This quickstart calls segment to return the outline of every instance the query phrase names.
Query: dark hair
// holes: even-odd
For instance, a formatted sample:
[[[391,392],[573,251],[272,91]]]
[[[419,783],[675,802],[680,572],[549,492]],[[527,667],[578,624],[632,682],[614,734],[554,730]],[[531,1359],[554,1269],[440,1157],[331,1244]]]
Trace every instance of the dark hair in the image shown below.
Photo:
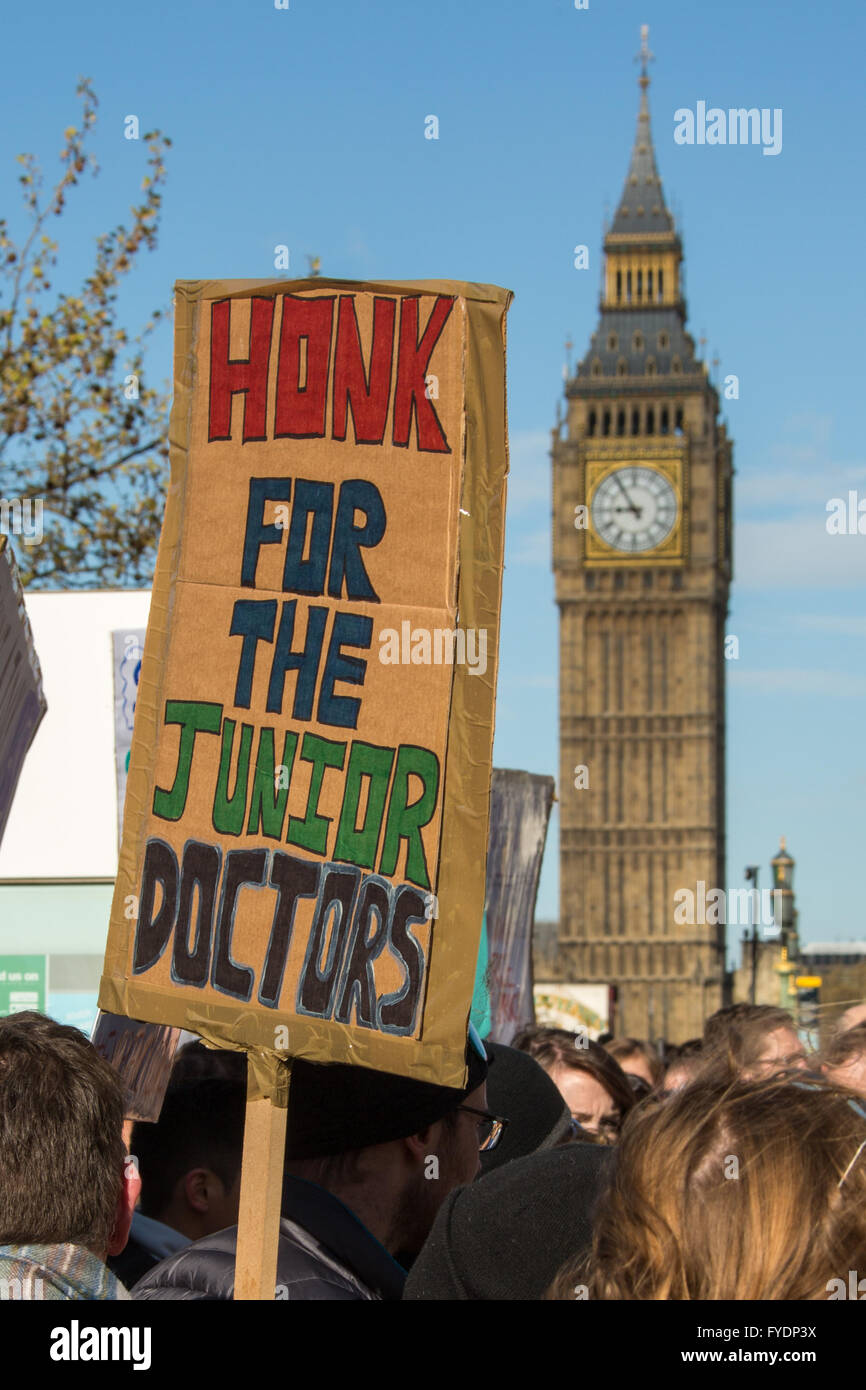
[[[664,1072],[664,1067],[656,1049],[651,1043],[630,1037],[612,1039],[604,1044],[606,1051],[617,1060],[621,1067],[626,1070],[624,1064],[631,1059],[639,1057],[646,1061],[651,1074],[653,1086],[659,1085]]]
[[[665,1061],[667,1065],[688,1058],[698,1056],[704,1051],[704,1038],[691,1038],[680,1044],[669,1044],[665,1051]]]
[[[142,1182],[141,1209],[144,1215],[159,1219],[169,1206],[178,1180],[195,1167],[208,1168],[218,1177],[227,1191],[234,1185],[241,1166],[246,1094],[245,1087],[236,1081],[214,1076],[195,1080],[169,1083],[158,1123],[136,1122],[132,1129],[131,1148],[137,1159]]]
[[[548,1029],[545,1036],[538,1035],[527,1049],[534,1058],[549,1074],[558,1066],[588,1073],[602,1085],[618,1108],[620,1121],[636,1103],[637,1097],[620,1065],[605,1048],[584,1036],[557,1029]]]
[[[39,1013],[26,1011],[0,1019],[0,1244],[77,1244],[101,1253],[107,1248],[115,1221],[123,1180],[125,1148],[123,1139],[124,1093],[120,1078],[77,1028],[61,1025]]]
[[[510,1045],[516,1049],[527,1053],[531,1056],[536,1057],[538,1050],[550,1042],[558,1040],[573,1046],[575,1039],[579,1036],[576,1032],[554,1026],[539,1024],[526,1025],[516,1034]]]
[[[208,1078],[221,1078],[245,1084],[247,1075],[247,1058],[245,1052],[221,1048],[208,1048],[201,1041],[193,1040],[181,1047],[176,1054],[171,1072],[170,1085],[174,1085]]]

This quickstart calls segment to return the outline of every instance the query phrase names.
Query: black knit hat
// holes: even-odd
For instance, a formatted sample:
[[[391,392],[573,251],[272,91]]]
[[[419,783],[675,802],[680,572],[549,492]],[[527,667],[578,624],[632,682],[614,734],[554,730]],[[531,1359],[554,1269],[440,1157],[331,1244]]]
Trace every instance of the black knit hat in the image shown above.
[[[312,1063],[297,1058],[291,1067],[285,1160],[325,1157],[381,1144],[415,1134],[444,1117],[486,1080],[489,1062],[483,1046],[473,1028],[467,1046],[468,1084],[462,1091],[354,1065]]]
[[[559,1090],[546,1072],[531,1056],[512,1047],[487,1041],[485,1047],[495,1065],[487,1080],[487,1108],[492,1113],[508,1119],[509,1123],[496,1147],[480,1154],[482,1173],[486,1174],[510,1161],[555,1145],[568,1137],[571,1131],[571,1112]]]
[[[542,1300],[564,1263],[586,1251],[591,1243],[594,1207],[615,1162],[615,1149],[574,1142],[518,1159],[464,1187],[458,1187],[444,1199],[428,1238],[411,1269],[402,1297],[408,1300]]]

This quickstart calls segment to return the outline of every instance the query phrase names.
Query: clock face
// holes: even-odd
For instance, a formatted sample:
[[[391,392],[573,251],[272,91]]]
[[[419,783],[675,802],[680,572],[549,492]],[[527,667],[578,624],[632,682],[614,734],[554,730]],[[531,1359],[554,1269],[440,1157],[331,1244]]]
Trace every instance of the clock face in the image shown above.
[[[613,548],[624,553],[637,553],[654,549],[669,536],[677,519],[678,503],[674,487],[664,475],[654,469],[636,465],[625,465],[607,475],[595,490],[591,505],[592,525],[598,537]]]

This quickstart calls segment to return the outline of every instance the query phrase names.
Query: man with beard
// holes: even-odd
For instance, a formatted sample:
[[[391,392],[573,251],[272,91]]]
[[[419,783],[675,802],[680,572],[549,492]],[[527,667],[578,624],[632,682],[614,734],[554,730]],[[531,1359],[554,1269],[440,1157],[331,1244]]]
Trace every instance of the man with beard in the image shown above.
[[[456,1186],[472,1182],[480,1170],[479,1152],[495,1145],[503,1128],[502,1121],[486,1112],[487,1054],[473,1028],[467,1048],[468,1085],[458,1091],[356,1066],[295,1061],[292,1066],[275,1297],[292,1300],[400,1300],[408,1267],[426,1239],[441,1203]],[[136,1285],[132,1295],[138,1300],[216,1300],[233,1298],[237,1226],[198,1241],[160,1263]]]

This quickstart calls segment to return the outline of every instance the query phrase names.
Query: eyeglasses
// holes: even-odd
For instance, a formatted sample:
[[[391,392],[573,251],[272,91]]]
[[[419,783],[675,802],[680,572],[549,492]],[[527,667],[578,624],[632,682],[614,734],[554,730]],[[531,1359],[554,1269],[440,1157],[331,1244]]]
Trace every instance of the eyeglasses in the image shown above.
[[[597,1130],[588,1130],[573,1114],[570,1119],[568,1137],[573,1141],[584,1142],[609,1146],[615,1145],[619,1138],[619,1121],[602,1121]]]
[[[477,1116],[485,1123],[478,1123],[479,1152],[488,1152],[495,1148],[499,1142],[505,1129],[509,1123],[508,1119],[496,1116],[489,1113],[464,1105],[456,1107],[457,1110]]]

